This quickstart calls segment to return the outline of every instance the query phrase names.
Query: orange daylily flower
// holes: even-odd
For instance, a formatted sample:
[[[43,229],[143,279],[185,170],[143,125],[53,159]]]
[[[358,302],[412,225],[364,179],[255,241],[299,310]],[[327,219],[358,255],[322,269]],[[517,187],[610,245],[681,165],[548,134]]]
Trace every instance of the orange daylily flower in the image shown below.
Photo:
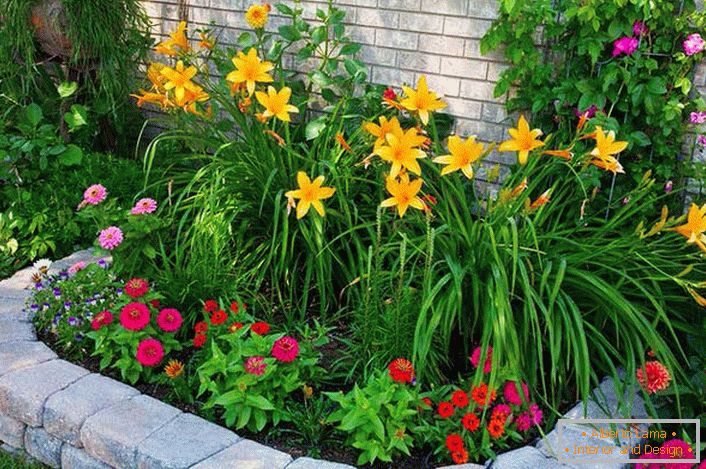
[[[273,137],[278,144],[278,145],[283,146],[285,145],[285,140],[278,134],[272,130],[268,129],[264,131],[266,132],[265,133]]]
[[[687,222],[683,225],[678,226],[672,229],[687,238],[687,243],[696,244],[702,251],[706,252],[706,223],[706,204],[700,207],[697,205],[692,203],[687,215]]]
[[[396,207],[400,218],[404,216],[409,207],[412,207],[421,210],[425,210],[425,205],[421,198],[417,196],[423,183],[423,179],[417,179],[411,182],[407,173],[402,173],[399,180],[391,175],[387,177],[386,184],[387,191],[393,196],[381,202],[381,207]]]
[[[265,109],[263,117],[268,118],[273,116],[284,122],[290,122],[291,120],[289,113],[297,113],[299,112],[298,108],[288,103],[291,96],[291,89],[285,86],[280,91],[276,91],[274,87],[269,86],[266,94],[260,91],[256,92],[256,99]]]
[[[530,210],[533,210],[538,208],[544,205],[550,201],[550,197],[551,189],[549,189],[544,192],[534,201],[529,206]]]
[[[596,147],[592,150],[591,154],[594,158],[589,163],[600,168],[614,173],[624,173],[624,169],[615,156],[626,148],[629,142],[625,141],[615,141],[616,137],[614,131],[610,131],[606,134],[600,126],[596,126],[596,131],[592,134],[596,141]]]
[[[319,176],[312,182],[304,171],[297,172],[297,178],[299,189],[286,192],[285,195],[288,199],[299,199],[296,208],[297,219],[304,217],[312,206],[321,216],[325,215],[324,205],[320,201],[334,196],[336,189],[332,187],[323,187],[321,186],[324,181],[324,176]]]
[[[567,148],[569,149],[559,150],[546,150],[541,153],[543,154],[560,158],[567,160],[571,160],[573,157],[573,152],[570,152],[571,148]]]
[[[148,92],[144,90],[140,90],[141,95],[133,94],[129,96],[137,98],[137,106],[141,107],[146,103],[159,105],[161,108],[166,109],[170,103],[168,97],[162,93]]]
[[[210,50],[215,46],[215,39],[211,37],[208,33],[204,32],[200,32],[199,34],[200,38],[199,47]]]
[[[177,103],[183,102],[187,90],[196,93],[203,91],[200,87],[192,82],[191,80],[197,73],[197,68],[194,66],[185,67],[183,62],[179,60],[174,69],[164,66],[159,72],[167,79],[163,87],[168,91],[174,88],[174,93]]]
[[[512,198],[516,197],[526,190],[528,186],[528,182],[527,178],[524,178],[516,187],[512,189],[510,195]]]
[[[404,168],[417,175],[421,175],[421,168],[419,164],[416,160],[426,156],[423,150],[417,148],[426,137],[418,135],[416,129],[412,128],[406,131],[402,136],[395,135],[391,133],[386,134],[387,145],[383,145],[373,151],[382,159],[391,163],[390,177],[395,178],[400,172]]]
[[[253,94],[257,82],[264,83],[270,83],[274,81],[272,77],[268,72],[272,70],[274,66],[270,61],[261,61],[257,54],[256,50],[254,47],[249,50],[246,56],[242,51],[238,51],[237,56],[232,58],[232,62],[236,69],[228,73],[226,77],[226,81],[236,84],[245,84],[249,95]]]
[[[378,148],[380,146],[385,144],[387,135],[389,134],[393,134],[401,137],[404,133],[397,117],[393,117],[389,120],[384,116],[380,116],[379,121],[379,125],[372,122],[368,122],[363,125],[364,130],[377,138],[374,144],[374,148]]]
[[[522,114],[519,119],[517,128],[512,128],[507,130],[512,138],[501,143],[497,150],[506,152],[513,151],[518,152],[518,161],[520,165],[526,165],[529,152],[544,145],[544,142],[538,139],[543,133],[540,129],[534,129],[530,130],[529,125]]]
[[[479,160],[483,154],[484,148],[482,143],[478,143],[475,136],[468,137],[465,141],[456,135],[451,135],[448,140],[448,147],[450,154],[439,156],[432,160],[436,163],[440,163],[446,165],[441,171],[442,176],[456,171],[461,170],[468,179],[472,179],[474,174],[473,168],[473,164]]]
[[[353,153],[352,149],[345,139],[342,133],[340,133],[340,132],[336,134],[336,139],[339,144],[345,150],[351,153]]]
[[[155,47],[155,52],[165,55],[172,56],[176,56],[180,52],[188,52],[190,48],[186,34],[187,25],[186,21],[181,21],[178,26],[175,32],[169,34],[170,38],[162,42]]]
[[[405,93],[406,97],[400,101],[401,106],[410,111],[417,112],[423,124],[427,125],[429,117],[429,113],[437,110],[444,109],[447,105],[439,98],[435,92],[430,92],[427,86],[426,75],[420,76],[416,90],[404,85],[401,87]]]

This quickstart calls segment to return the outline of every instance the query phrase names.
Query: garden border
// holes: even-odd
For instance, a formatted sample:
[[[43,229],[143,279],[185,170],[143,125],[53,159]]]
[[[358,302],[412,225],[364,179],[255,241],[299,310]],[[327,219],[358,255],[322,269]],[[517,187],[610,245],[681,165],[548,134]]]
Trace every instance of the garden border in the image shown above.
[[[349,469],[353,466],[303,457],[294,459],[288,454],[240,437],[230,430],[152,398],[127,385],[60,359],[51,349],[37,339],[31,320],[24,308],[33,269],[29,267],[0,282],[0,437],[1,449],[10,452],[25,451],[32,457],[49,466],[70,469],[104,469],[112,467],[227,469]],[[553,469],[575,467],[562,464],[555,458],[558,435],[555,428],[533,446],[527,446],[501,454],[494,462],[488,461],[485,465],[469,464],[444,467],[460,469],[484,468],[507,469],[534,467]],[[619,404],[612,378],[606,378],[593,392],[593,399],[587,403],[585,418],[609,418],[625,408]],[[624,402],[632,403],[630,417],[647,418],[644,403],[636,388],[629,386],[624,389]],[[52,272],[67,268],[76,262],[97,260],[88,249],[52,263]],[[580,401],[563,418],[582,418],[585,411]],[[586,443],[586,439],[564,431],[566,445]],[[594,466],[608,469],[624,468],[625,464]]]

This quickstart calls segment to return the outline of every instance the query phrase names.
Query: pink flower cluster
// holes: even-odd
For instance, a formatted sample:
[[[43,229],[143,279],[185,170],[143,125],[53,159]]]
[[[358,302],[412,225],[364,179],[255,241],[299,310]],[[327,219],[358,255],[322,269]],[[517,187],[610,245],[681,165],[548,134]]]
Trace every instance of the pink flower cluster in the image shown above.
[[[104,249],[109,250],[113,250],[121,244],[123,240],[123,233],[120,228],[114,226],[110,226],[110,227],[103,229],[100,233],[98,238],[100,246]]]
[[[690,115],[690,122],[696,124],[701,124],[705,122],[706,122],[706,112],[702,111],[698,111],[700,112],[691,112]]]
[[[157,203],[154,199],[148,198],[141,198],[130,211],[130,215],[137,215],[150,214],[156,211],[157,207]]]
[[[618,39],[613,42],[613,47],[612,56],[616,57],[622,54],[628,55],[632,55],[638,47],[639,43],[638,39],[629,36],[625,36]]]
[[[706,44],[701,36],[697,33],[692,33],[694,34],[689,35],[683,43],[683,47],[684,53],[688,56],[694,55],[703,51]]]
[[[107,190],[103,185],[99,184],[94,184],[89,187],[84,191],[83,198],[83,203],[90,205],[97,205],[106,199],[107,195]]]

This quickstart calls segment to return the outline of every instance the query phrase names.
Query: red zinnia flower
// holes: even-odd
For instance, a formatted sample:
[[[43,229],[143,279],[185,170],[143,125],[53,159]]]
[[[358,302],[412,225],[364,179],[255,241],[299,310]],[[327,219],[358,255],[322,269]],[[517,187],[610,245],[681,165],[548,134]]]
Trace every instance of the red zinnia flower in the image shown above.
[[[446,446],[449,451],[454,452],[461,451],[464,447],[463,443],[463,439],[460,435],[456,434],[449,434],[446,438]]]
[[[671,376],[667,368],[663,364],[658,361],[646,361],[644,369],[642,367],[636,371],[636,377],[641,386],[646,390],[649,395],[665,389],[668,387],[671,380]]]
[[[210,321],[212,325],[216,326],[224,323],[228,318],[227,314],[222,310],[217,310],[212,313],[210,317]]]
[[[228,327],[228,331],[231,333],[233,333],[243,328],[244,327],[243,323],[239,322],[234,322]]]
[[[197,334],[204,334],[208,329],[208,324],[204,321],[200,321],[195,324],[194,329]]]
[[[492,438],[496,439],[500,437],[504,434],[505,429],[504,424],[501,420],[497,419],[491,419],[490,423],[489,423],[487,428],[489,433]]]
[[[480,423],[480,419],[473,413],[466,413],[462,419],[462,424],[465,429],[471,432],[476,431],[479,427]]]
[[[294,361],[298,355],[299,351],[299,345],[296,339],[288,336],[284,336],[276,341],[273,345],[271,353],[273,357],[279,361],[287,363]]]
[[[458,465],[467,463],[468,461],[468,452],[464,449],[463,448],[459,451],[453,452],[451,452],[451,457],[454,463]]]
[[[213,312],[217,310],[219,306],[217,302],[215,300],[209,299],[204,302],[204,311],[209,312]]]
[[[389,374],[393,380],[393,381],[401,383],[413,383],[415,379],[415,373],[414,368],[411,362],[404,358],[397,358],[390,363],[388,367]]]
[[[464,408],[469,405],[469,401],[467,393],[461,390],[457,390],[452,394],[451,401],[453,405],[459,408]]]
[[[235,301],[230,304],[230,309],[232,312],[237,314],[239,310],[239,306],[237,302],[236,303]]]
[[[139,278],[134,278],[125,283],[125,293],[132,298],[136,298],[140,297],[144,295],[148,292],[149,288],[148,283],[146,280]]]
[[[150,300],[149,302],[152,307],[156,309],[159,309],[160,305],[160,301],[156,299],[152,299],[154,300]]]
[[[137,360],[141,365],[149,367],[155,366],[161,362],[164,355],[164,350],[160,340],[149,338],[140,342],[137,348],[136,356]]]
[[[113,323],[114,318],[111,312],[106,310],[100,312],[95,315],[91,323],[92,330],[97,330],[104,326]]]
[[[198,333],[194,336],[193,341],[193,346],[197,348],[202,348],[205,343],[207,339],[207,338],[205,334]]]
[[[397,96],[393,88],[389,87],[384,91],[383,96],[383,98],[387,100],[394,100],[398,97]]]
[[[133,302],[126,305],[121,309],[120,318],[121,325],[126,329],[134,331],[138,331],[143,329],[150,323],[150,313],[148,308],[145,304],[137,302]]]
[[[494,401],[496,397],[496,392],[493,390],[489,392],[487,384],[482,383],[478,386],[471,389],[471,397],[480,407],[484,407]]]
[[[179,329],[182,323],[182,317],[178,310],[171,308],[165,308],[158,313],[157,319],[157,323],[159,327],[163,330],[167,332],[174,332]]]
[[[264,335],[268,333],[270,329],[270,325],[265,322],[256,322],[252,324],[250,328],[253,333],[260,335]]]
[[[444,402],[439,403],[437,410],[438,415],[442,418],[446,419],[450,417],[455,413],[455,409],[452,403],[447,401],[442,401]]]
[[[422,401],[425,406],[430,408],[433,407],[433,403],[431,399],[427,397],[423,397],[425,398],[422,398]]]

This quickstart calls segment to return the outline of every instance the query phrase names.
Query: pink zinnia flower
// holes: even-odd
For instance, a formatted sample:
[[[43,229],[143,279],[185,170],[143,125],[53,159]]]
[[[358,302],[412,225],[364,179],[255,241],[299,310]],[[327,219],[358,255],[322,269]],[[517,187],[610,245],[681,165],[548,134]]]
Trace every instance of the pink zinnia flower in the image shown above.
[[[85,191],[83,195],[85,204],[96,205],[102,202],[106,198],[107,194],[107,190],[103,185],[99,184],[95,184],[88,187]]]
[[[157,319],[157,323],[159,327],[163,330],[167,332],[174,332],[179,329],[182,323],[182,317],[178,310],[171,308],[165,308],[158,313]]]
[[[690,122],[696,124],[701,124],[705,122],[706,122],[706,112],[702,111],[698,112],[691,112],[690,115]]]
[[[82,270],[86,267],[86,263],[83,261],[79,261],[68,268],[68,273],[73,275]]]
[[[622,54],[628,55],[632,55],[638,47],[639,41],[633,37],[626,36],[613,41],[613,49],[612,56],[614,57],[618,56]]]
[[[666,449],[665,454],[662,458],[677,459],[691,459],[695,457],[693,450],[688,443],[680,439],[674,439],[666,441],[662,445],[662,449]],[[691,469],[693,465],[692,463],[667,463],[663,466],[668,469]]]
[[[111,324],[113,322],[114,318],[111,312],[106,310],[102,311],[95,315],[91,323],[92,330],[98,330],[104,326]]]
[[[649,395],[665,389],[668,387],[671,380],[671,375],[665,366],[658,361],[647,361],[645,364],[644,371],[642,367],[636,371],[636,377],[641,386],[646,390]]]
[[[529,414],[533,425],[541,425],[543,418],[543,412],[536,403],[532,403],[529,407]]]
[[[699,53],[704,50],[705,43],[699,33],[694,33],[689,35],[683,43],[683,50],[687,56],[691,56]]]
[[[523,402],[523,398],[520,396],[518,388],[518,383],[511,381],[507,381],[504,386],[503,391],[503,395],[505,400],[510,403],[514,405],[520,406]],[[521,384],[524,396],[524,402],[529,402],[529,394],[527,385],[523,381]]]
[[[524,432],[530,429],[532,425],[531,418],[527,412],[523,412],[515,418],[516,427],[518,431]]]
[[[145,304],[137,302],[133,302],[126,305],[121,309],[120,318],[121,325],[127,330],[138,331],[143,329],[150,323],[150,315],[148,307]]]
[[[492,365],[492,352],[493,350],[491,346],[488,346],[486,353],[486,359],[484,365],[483,371],[485,374],[490,373]],[[481,356],[481,347],[476,347],[473,351],[470,360],[472,364],[475,368],[478,368],[480,362]]]
[[[706,146],[706,135],[699,135],[697,138],[697,143],[698,143],[702,146]]]
[[[123,240],[123,234],[119,227],[111,226],[100,232],[99,237],[99,244],[103,249],[112,250],[121,244]]]
[[[149,338],[142,341],[138,344],[136,356],[138,362],[144,366],[151,367],[159,364],[162,360],[164,356],[164,350],[160,340]]]
[[[263,374],[267,366],[264,357],[260,356],[254,356],[247,359],[245,363],[245,371],[248,373],[259,376]]]
[[[635,21],[632,28],[634,36],[641,36],[641,35],[649,33],[649,30],[645,23],[641,21]]]
[[[146,294],[149,290],[149,286],[147,281],[143,279],[139,278],[131,278],[125,285],[125,293],[129,296],[133,298],[137,298],[142,296]]]
[[[130,214],[134,215],[149,214],[154,212],[157,208],[157,203],[154,199],[148,198],[141,198],[131,210]]]
[[[279,361],[287,363],[295,360],[299,352],[299,345],[296,339],[289,336],[285,336],[274,342],[271,353],[273,357]]]

